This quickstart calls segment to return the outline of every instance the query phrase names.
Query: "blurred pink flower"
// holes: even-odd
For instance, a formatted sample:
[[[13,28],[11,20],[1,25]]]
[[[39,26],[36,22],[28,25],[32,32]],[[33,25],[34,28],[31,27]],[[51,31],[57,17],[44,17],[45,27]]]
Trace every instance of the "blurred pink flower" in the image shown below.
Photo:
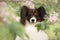
[[[31,2],[34,0],[29,0],[25,2],[25,5],[32,9],[34,9],[34,3]]]
[[[7,6],[5,2],[0,2],[0,15],[1,17],[5,17],[5,16],[7,13],[6,6]]]
[[[6,7],[6,3],[4,2],[0,2],[0,6],[5,7]]]
[[[56,15],[51,16],[49,17],[49,21],[52,23],[56,22],[58,18]]]
[[[6,2],[0,2],[0,16],[2,19],[1,20],[2,22],[6,22],[7,21],[6,17],[8,14],[7,6]]]

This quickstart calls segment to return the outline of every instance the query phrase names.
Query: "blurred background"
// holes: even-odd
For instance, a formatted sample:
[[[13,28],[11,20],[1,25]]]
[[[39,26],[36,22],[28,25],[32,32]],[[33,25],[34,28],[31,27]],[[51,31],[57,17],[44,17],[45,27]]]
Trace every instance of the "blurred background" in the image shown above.
[[[26,1],[31,1],[35,6],[37,8],[41,6],[44,6],[46,10],[47,15],[45,19],[46,19],[46,20],[38,25],[37,23],[36,27],[37,25],[37,30],[41,30],[42,29],[46,31],[49,37],[49,40],[60,40],[60,0],[7,0],[3,1],[0,1],[0,40],[14,40],[16,36],[16,35],[20,36],[21,40],[23,40],[23,39],[25,35],[28,39],[28,36],[25,32],[25,30],[23,26],[20,22],[20,10],[22,6],[22,5],[26,3]],[[32,5],[31,3],[30,5]],[[43,26],[42,27],[42,25],[43,25]]]

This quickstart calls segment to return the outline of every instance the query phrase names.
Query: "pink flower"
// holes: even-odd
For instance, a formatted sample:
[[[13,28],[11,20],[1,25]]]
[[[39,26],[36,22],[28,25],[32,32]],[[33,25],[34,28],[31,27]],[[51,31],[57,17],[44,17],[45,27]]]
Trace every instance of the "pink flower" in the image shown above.
[[[5,2],[0,2],[0,8],[1,6],[0,11],[0,15],[1,17],[5,17],[5,16],[7,13],[6,6],[7,6]]]
[[[49,19],[49,21],[53,23],[57,21],[58,17],[54,15],[55,16],[50,16]]]
[[[34,3],[31,2],[33,1],[26,1],[25,5],[32,9],[34,9]]]
[[[5,7],[6,7],[6,3],[4,2],[0,2],[0,6]]]
[[[49,18],[50,22],[56,21],[56,17],[53,16]]]

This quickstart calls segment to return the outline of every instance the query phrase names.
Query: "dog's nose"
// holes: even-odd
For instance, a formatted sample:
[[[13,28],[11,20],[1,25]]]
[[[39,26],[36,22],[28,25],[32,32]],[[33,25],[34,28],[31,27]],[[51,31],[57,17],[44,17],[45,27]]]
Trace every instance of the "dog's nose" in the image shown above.
[[[30,22],[33,23],[35,23],[36,22],[36,18],[33,16],[34,17],[30,18]]]
[[[31,20],[33,24],[35,21],[34,19]]]

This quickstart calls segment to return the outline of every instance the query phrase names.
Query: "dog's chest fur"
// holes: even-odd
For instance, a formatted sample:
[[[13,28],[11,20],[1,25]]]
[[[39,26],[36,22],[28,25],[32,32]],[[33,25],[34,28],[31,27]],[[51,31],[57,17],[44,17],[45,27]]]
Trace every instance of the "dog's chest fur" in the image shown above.
[[[27,22],[26,21],[26,25],[25,28],[26,32],[28,35],[30,39],[31,40],[48,40],[48,36],[44,30],[40,30],[38,33],[36,26],[35,28],[35,24],[31,24]]]
[[[35,24],[31,24],[28,22],[26,22],[25,29],[26,32],[29,37],[29,40],[48,40],[48,36],[46,32],[44,30],[40,30],[38,33],[36,26],[35,28]],[[18,37],[17,35],[15,40],[21,40],[19,36]],[[28,40],[28,39],[24,37],[24,40]]]

